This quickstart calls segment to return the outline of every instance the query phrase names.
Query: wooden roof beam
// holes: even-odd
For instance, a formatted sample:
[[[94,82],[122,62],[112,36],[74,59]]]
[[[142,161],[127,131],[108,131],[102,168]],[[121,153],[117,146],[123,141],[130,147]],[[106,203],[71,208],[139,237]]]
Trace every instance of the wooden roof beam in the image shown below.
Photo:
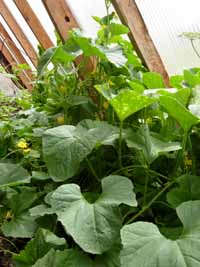
[[[1,52],[6,59],[9,63],[10,66],[14,66],[19,64],[18,63],[12,54],[9,50],[4,42],[0,39],[0,44],[2,47]],[[32,87],[30,83],[30,81],[26,75],[23,72],[19,74],[19,77],[22,82],[27,89],[30,90],[32,89]]]
[[[73,14],[65,0],[42,0],[43,3],[55,27],[63,41],[67,39],[68,37],[68,31],[74,28],[78,28],[80,26],[79,25]]]
[[[55,46],[54,45],[38,18],[29,4],[27,0],[13,0],[20,12],[36,37],[44,49],[47,49],[53,46]]]
[[[0,0],[0,13],[4,19],[7,23],[10,28],[17,39],[32,62],[34,66],[37,66],[37,54],[32,45],[28,39],[18,23],[14,17],[5,3],[5,1],[4,0]]]
[[[18,48],[14,43],[5,29],[1,22],[0,23],[0,34],[2,38],[5,42],[9,48],[15,56],[19,64],[25,64],[29,65],[28,64],[26,60]],[[25,70],[26,73],[30,80],[32,79],[32,74],[31,70]]]
[[[112,3],[122,22],[124,24],[128,26],[130,30],[129,36],[136,49],[136,51],[141,58],[143,62],[148,68],[151,71],[160,73],[163,77],[166,85],[169,86],[169,79],[168,74],[163,63],[159,54],[150,36],[147,28],[140,12],[138,8],[135,0],[112,0]]]

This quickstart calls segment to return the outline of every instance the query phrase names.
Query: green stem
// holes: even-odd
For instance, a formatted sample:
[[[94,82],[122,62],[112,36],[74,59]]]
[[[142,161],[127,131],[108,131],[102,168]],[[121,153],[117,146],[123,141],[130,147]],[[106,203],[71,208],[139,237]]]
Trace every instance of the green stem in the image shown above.
[[[149,176],[149,170],[147,167],[146,173],[145,186],[144,190],[143,205],[144,207],[146,204],[146,196],[148,188]]]
[[[86,161],[88,165],[91,172],[97,181],[99,182],[100,180],[98,176],[91,163],[89,159],[86,157]]]
[[[183,157],[186,147],[188,135],[188,132],[184,132],[182,143],[182,148],[183,149],[179,150],[177,157],[175,168],[174,173],[176,173],[178,169],[178,168],[180,165],[183,158]]]
[[[136,219],[142,215],[145,211],[149,209],[154,202],[167,190],[174,182],[175,184],[175,181],[171,181],[171,182],[166,183],[162,190],[158,192],[152,200],[145,206],[136,214],[125,223],[128,224],[129,224],[136,220]]]
[[[15,150],[14,150],[10,152],[1,159],[1,160],[5,160],[7,158],[11,155],[16,153],[17,152],[21,150],[19,149]]]
[[[123,121],[120,121],[119,136],[119,151],[118,149],[119,164],[120,168],[123,168],[122,163],[122,135],[123,125]]]
[[[196,171],[196,165],[195,156],[193,152],[193,148],[191,138],[192,137],[188,136],[188,145],[190,152],[192,160],[192,164],[191,169],[193,175],[195,175]]]
[[[124,167],[120,169],[119,169],[113,173],[111,174],[117,174],[124,171],[125,170],[133,170],[137,168],[146,169],[147,169],[147,166],[145,165],[129,165],[131,166]],[[168,177],[153,170],[149,169],[148,168],[148,172],[153,174],[168,181],[169,179]]]
[[[200,55],[196,48],[194,44],[194,40],[191,40],[191,44],[196,55],[200,58]]]

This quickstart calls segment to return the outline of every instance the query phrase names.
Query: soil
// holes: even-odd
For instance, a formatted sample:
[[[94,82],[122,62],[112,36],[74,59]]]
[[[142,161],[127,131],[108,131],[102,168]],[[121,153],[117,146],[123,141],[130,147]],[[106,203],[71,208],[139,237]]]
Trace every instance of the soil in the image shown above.
[[[3,254],[5,253],[0,253],[0,267],[14,267],[14,266],[12,262],[11,257],[8,255]]]

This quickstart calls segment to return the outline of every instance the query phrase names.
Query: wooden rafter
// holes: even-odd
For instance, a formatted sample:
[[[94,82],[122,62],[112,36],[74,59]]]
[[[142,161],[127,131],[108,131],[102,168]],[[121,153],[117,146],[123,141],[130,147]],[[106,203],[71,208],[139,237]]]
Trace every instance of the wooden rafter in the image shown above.
[[[0,65],[10,72],[12,71],[11,66],[10,68],[9,63],[1,51],[0,52]]]
[[[138,54],[142,59],[144,64],[147,66],[150,71],[158,72],[162,75],[167,86],[169,85],[169,78],[166,70],[159,54],[150,36],[147,28],[140,12],[135,1],[136,0],[111,0],[122,22],[129,27],[130,31],[129,37],[134,45]]]
[[[55,46],[54,45],[38,18],[29,4],[27,0],[13,0],[19,10],[27,23],[37,38],[39,42],[43,47],[43,48],[47,49],[53,46]]]
[[[16,59],[15,59],[13,55],[9,50],[4,42],[0,39],[1,51],[1,52],[5,58],[9,63],[10,66],[14,66],[19,64],[18,63]],[[23,72],[19,74],[19,77],[22,82],[27,89],[30,90],[32,89],[32,86],[31,86],[29,78],[23,73]]]
[[[21,53],[17,46],[14,44],[13,40],[12,40],[7,32],[1,22],[0,23],[0,34],[2,38],[12,52],[15,56],[19,64],[25,64],[29,65],[28,64],[26,60],[22,54]],[[32,75],[31,70],[25,70],[26,74],[30,79],[30,80],[32,79]]]
[[[42,0],[43,3],[49,15],[50,16],[55,27],[58,32],[63,40],[66,40],[68,37],[68,31],[74,28],[80,27],[79,26],[79,25],[73,14],[65,0]]]
[[[43,3],[55,27],[63,41],[67,40],[69,35],[68,34],[69,30],[71,30],[74,28],[80,28],[80,26],[77,21],[70,8],[66,1],[67,0],[42,0]],[[96,60],[93,58],[84,58],[82,55],[77,58],[75,63],[78,64],[82,61],[85,60],[85,66],[84,70],[80,74],[82,77],[86,75],[85,74],[94,70],[96,64]]]
[[[32,45],[21,28],[5,3],[4,0],[0,0],[0,13],[4,19],[5,20],[15,36],[23,48],[27,55],[35,66],[37,66],[37,54]]]

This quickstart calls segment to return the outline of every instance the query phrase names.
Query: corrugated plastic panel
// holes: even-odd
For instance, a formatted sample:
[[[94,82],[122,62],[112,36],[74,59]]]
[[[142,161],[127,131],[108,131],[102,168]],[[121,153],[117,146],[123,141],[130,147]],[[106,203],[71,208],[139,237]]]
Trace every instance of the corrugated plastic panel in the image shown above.
[[[146,24],[150,34],[160,55],[167,70],[170,75],[179,74],[185,69],[200,66],[200,60],[193,50],[190,41],[179,36],[184,32],[200,32],[200,17],[199,13],[200,9],[200,0],[169,0],[165,1],[161,0],[135,0]],[[195,45],[200,54],[200,41],[196,41]]]

